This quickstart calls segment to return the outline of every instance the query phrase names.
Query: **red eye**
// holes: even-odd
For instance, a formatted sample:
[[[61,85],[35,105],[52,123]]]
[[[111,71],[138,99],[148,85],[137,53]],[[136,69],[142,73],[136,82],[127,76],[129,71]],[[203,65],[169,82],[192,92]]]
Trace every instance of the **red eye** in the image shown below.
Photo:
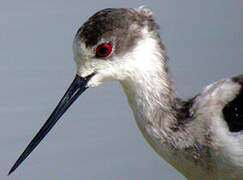
[[[104,44],[100,44],[96,49],[96,56],[99,57],[105,57],[109,55],[111,53],[112,49],[112,45],[109,43],[102,43]]]

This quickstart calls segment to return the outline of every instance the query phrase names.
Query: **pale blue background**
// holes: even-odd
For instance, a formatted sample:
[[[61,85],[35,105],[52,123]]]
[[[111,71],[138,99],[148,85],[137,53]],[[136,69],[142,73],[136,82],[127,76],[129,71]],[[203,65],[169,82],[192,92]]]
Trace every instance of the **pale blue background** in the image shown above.
[[[79,26],[96,11],[108,7],[137,7],[141,5],[145,5],[153,10],[157,21],[161,27],[161,36],[167,48],[173,79],[175,80],[178,93],[181,97],[189,97],[199,91],[208,84],[216,80],[241,73],[243,69],[242,52],[242,22],[243,2],[239,0],[196,0],[173,1],[169,0],[144,0],[116,1],[104,0],[74,1],[48,0],[37,1],[29,0],[16,1],[0,0],[0,144],[0,179],[35,180],[51,179],[62,180],[71,179],[118,180],[159,180],[163,179],[180,180],[184,178],[158,156],[145,141],[137,128],[130,109],[120,86],[117,82],[107,83],[93,89],[89,89],[68,111],[39,146],[12,176],[6,177],[7,172],[52,111],[74,77],[75,73],[75,65],[72,59],[72,40]]]

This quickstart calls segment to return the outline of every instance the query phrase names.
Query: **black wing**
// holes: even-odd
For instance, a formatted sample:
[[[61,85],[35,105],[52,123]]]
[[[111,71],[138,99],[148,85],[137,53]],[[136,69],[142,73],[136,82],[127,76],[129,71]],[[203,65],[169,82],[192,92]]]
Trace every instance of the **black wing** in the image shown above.
[[[225,106],[223,109],[223,112],[224,118],[228,125],[230,131],[233,132],[238,132],[243,130],[243,75],[240,75],[233,78],[232,77],[232,81],[240,85],[241,87],[238,93],[239,94],[236,94],[235,98],[227,104]]]

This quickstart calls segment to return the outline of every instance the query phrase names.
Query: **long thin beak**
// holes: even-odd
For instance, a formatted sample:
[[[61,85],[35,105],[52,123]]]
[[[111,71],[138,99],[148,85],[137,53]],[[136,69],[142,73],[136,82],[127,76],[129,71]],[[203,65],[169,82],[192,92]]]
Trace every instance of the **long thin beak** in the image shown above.
[[[86,84],[87,86],[87,83],[94,74],[92,74],[85,78],[81,77],[77,75],[64,95],[52,113],[48,119],[26,148],[15,163],[10,170],[8,174],[9,175],[21,164],[36,147],[47,134],[60,118],[66,111],[77,98],[87,89]]]

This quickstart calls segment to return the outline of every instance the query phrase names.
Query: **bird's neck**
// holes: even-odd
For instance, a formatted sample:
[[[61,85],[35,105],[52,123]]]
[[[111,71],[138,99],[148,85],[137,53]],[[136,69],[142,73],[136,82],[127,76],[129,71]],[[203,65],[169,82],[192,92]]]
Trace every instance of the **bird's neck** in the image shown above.
[[[152,39],[147,38],[142,41],[138,42],[137,47],[131,56],[135,65],[133,68],[133,72],[130,72],[130,76],[121,82],[121,84],[124,90],[128,100],[128,102],[132,109],[138,126],[147,140],[152,137],[161,136],[165,133],[169,132],[170,126],[174,123],[175,119],[175,110],[173,106],[174,100],[174,94],[173,90],[171,86],[171,81],[168,74],[166,65],[166,56],[164,51],[161,46],[160,42],[155,39],[151,38]]]
[[[166,56],[164,51],[160,44],[160,41],[153,38],[151,39],[148,38],[138,43],[137,47],[130,56],[134,65],[127,68],[128,78],[121,80],[120,82],[124,90],[138,126],[147,141],[158,154],[180,171],[184,173],[188,169],[186,173],[190,174],[190,169],[197,167],[198,157],[198,148],[204,152],[208,152],[207,146],[204,147],[203,143],[208,141],[203,139],[197,140],[197,137],[201,137],[205,134],[202,131],[198,132],[198,128],[194,129],[190,128],[192,127],[189,111],[190,107],[185,106],[175,95],[166,65]],[[201,153],[199,157],[207,157],[207,154]],[[200,161],[203,165],[208,163],[207,159],[204,161]],[[185,163],[188,167],[181,166],[181,163]],[[196,135],[192,133],[193,129],[198,134]],[[196,126],[198,124],[192,124]]]

